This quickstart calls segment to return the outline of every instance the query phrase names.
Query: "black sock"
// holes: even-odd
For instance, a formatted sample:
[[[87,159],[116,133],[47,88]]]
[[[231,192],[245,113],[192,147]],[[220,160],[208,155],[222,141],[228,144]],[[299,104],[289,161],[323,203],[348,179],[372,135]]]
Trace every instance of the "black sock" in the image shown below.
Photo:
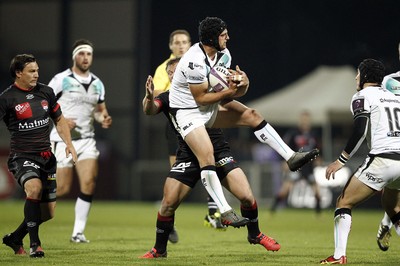
[[[241,212],[242,216],[249,219],[250,221],[251,222],[247,224],[248,234],[251,238],[256,238],[260,233],[258,219],[258,209],[256,201],[255,201],[253,205],[249,207],[243,207],[245,206],[241,205]]]
[[[40,200],[30,199],[31,198],[26,198],[25,204],[24,208],[25,222],[27,226],[27,231],[29,232],[30,240],[31,245],[40,245],[39,232],[39,227],[41,219],[41,217]]]
[[[210,216],[215,214],[217,210],[217,205],[210,195],[208,194],[207,198],[208,204],[208,211]]]
[[[173,228],[174,224],[174,215],[172,216],[162,216],[158,213],[156,225],[156,242],[154,248],[158,251],[156,252],[161,254],[165,252],[167,248],[168,239],[169,235]]]

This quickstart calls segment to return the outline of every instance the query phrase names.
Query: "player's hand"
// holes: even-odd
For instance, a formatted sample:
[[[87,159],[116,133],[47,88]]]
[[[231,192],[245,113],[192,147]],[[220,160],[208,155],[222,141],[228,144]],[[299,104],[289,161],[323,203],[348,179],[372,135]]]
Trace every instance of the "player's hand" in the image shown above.
[[[326,170],[326,179],[329,181],[332,175],[332,179],[335,179],[335,173],[343,167],[343,165],[337,160],[336,160],[329,165]]]
[[[151,75],[149,75],[146,82],[145,86],[146,90],[146,97],[147,99],[152,100],[154,96],[154,85],[153,80]]]
[[[66,155],[66,157],[69,157],[69,155],[72,155],[72,157],[74,164],[77,162],[77,154],[75,149],[73,145],[71,144],[69,145],[67,145],[65,149]]]
[[[230,74],[228,78],[229,80],[237,84],[237,87],[248,87],[249,85],[249,80],[247,75],[244,71],[243,72],[237,64],[236,69],[237,70],[229,69]]]
[[[101,124],[102,124],[102,128],[109,128],[111,126],[112,122],[112,117],[107,114],[106,116],[105,114],[103,120]]]
[[[65,118],[68,126],[70,130],[74,129],[76,126],[76,121],[75,123],[76,118]]]

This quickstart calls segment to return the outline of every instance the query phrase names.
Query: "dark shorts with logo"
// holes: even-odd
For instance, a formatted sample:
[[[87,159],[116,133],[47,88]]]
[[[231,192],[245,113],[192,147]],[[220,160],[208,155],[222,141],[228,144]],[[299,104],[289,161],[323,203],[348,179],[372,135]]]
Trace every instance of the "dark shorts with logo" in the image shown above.
[[[197,160],[194,156],[183,156],[178,154],[176,162],[171,169],[169,173],[169,177],[173,178],[192,188],[193,188],[201,177],[200,172],[200,167]],[[217,168],[217,174],[221,182],[227,176],[228,173],[234,169],[239,167],[232,154],[230,151],[222,151],[214,154]]]
[[[9,170],[14,176],[20,186],[23,187],[25,182],[33,178],[39,178],[42,182],[43,189],[41,202],[51,202],[56,201],[56,187],[57,187],[55,174],[57,165],[55,155],[51,152],[46,152],[41,154],[17,153],[11,154],[8,160],[8,166]]]

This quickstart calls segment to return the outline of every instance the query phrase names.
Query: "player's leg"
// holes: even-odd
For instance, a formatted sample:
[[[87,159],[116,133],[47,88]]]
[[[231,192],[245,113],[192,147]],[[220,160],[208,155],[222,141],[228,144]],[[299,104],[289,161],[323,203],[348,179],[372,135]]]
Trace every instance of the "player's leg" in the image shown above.
[[[273,127],[256,111],[237,101],[233,100],[224,103],[220,108],[216,119],[213,126],[217,128],[227,128],[243,126],[249,127],[253,129],[255,135],[259,141],[268,145],[284,158],[288,165],[291,171],[296,171],[319,155],[319,151],[315,149],[311,151],[303,152],[294,152],[282,139]]]
[[[397,234],[400,236],[400,190],[397,188],[391,188],[385,187],[382,197],[382,203],[386,213],[385,214],[390,217],[391,223],[393,224]]]
[[[377,242],[378,246],[382,251],[386,251],[389,249],[390,245],[391,232],[391,228],[393,224],[389,215],[385,212],[378,229],[377,238]],[[399,203],[398,194],[398,190],[393,190],[385,187],[382,197],[382,204],[385,210],[391,210],[391,215],[395,216],[397,212],[396,211],[397,206]]]
[[[71,188],[73,182],[74,170],[72,166],[68,167],[57,167],[56,173],[57,183],[57,197],[61,197],[68,194],[70,192]]]
[[[191,191],[190,187],[177,180],[173,178],[167,177],[164,186],[164,193],[160,208],[157,214],[156,227],[156,241],[154,247],[150,251],[139,257],[148,259],[157,258],[167,257],[167,246],[169,235],[174,225],[174,217],[176,209],[177,209],[182,201],[187,195]]]
[[[208,134],[204,126],[200,126],[192,130],[185,138],[186,142],[193,152],[198,160],[200,166],[201,172],[201,179],[204,186],[209,194],[215,201],[218,207],[222,213],[223,213],[233,209],[228,203],[223,193],[222,187],[216,172],[215,160],[214,155],[214,150]]]
[[[98,164],[97,159],[90,158],[92,159],[87,159],[79,160],[76,164],[76,169],[79,181],[80,189],[76,202],[75,207],[75,219],[73,231],[71,241],[77,243],[86,243],[90,242],[86,238],[84,234],[90,211],[95,190],[96,184],[96,180],[98,172]]]
[[[273,239],[267,236],[261,232],[259,228],[258,215],[258,210],[257,203],[254,197],[246,176],[241,168],[235,168],[229,172],[227,176],[223,181],[224,186],[241,202],[241,212],[242,216],[247,218],[251,221],[247,224],[248,234],[248,239],[249,243],[254,244],[259,244],[263,246],[268,250],[273,251],[277,251],[280,249],[280,245]]]
[[[321,264],[328,264],[334,261],[340,262],[342,263],[347,261],[346,252],[348,237],[350,232],[352,221],[352,208],[356,205],[373,195],[376,191],[366,185],[353,175],[347,183],[344,188],[341,194],[337,200],[336,209],[334,215],[334,231],[335,249],[334,254],[326,259],[321,261]]]

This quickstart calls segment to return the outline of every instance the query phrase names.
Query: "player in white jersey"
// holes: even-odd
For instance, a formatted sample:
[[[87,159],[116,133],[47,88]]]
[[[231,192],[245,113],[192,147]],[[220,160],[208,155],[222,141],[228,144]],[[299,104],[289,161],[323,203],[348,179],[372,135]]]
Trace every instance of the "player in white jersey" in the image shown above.
[[[383,251],[388,251],[390,244],[391,233],[391,229],[393,225],[389,216],[385,213],[379,225],[377,235],[377,241],[378,247]],[[384,77],[382,83],[382,87],[390,91],[396,95],[400,97],[400,71],[392,73]],[[399,56],[400,54],[400,42],[398,46]]]
[[[53,150],[57,159],[57,196],[62,196],[68,194],[71,188],[74,171],[73,167],[75,166],[79,180],[80,190],[75,207],[75,219],[71,242],[80,243],[88,243],[84,233],[95,189],[98,170],[98,160],[99,152],[96,147],[94,128],[93,124],[95,120],[101,124],[103,128],[109,128],[112,123],[112,119],[109,115],[105,103],[105,91],[104,86],[100,79],[92,73],[90,71],[93,58],[93,46],[91,42],[82,38],[74,43],[72,56],[73,62],[73,67],[55,75],[48,85],[53,89],[63,110],[71,131],[72,140],[77,152],[78,160],[74,166],[72,159],[66,157],[64,152],[65,148],[54,128],[51,133],[51,140],[53,144]]]
[[[354,119],[353,132],[339,158],[328,166],[326,170],[326,179],[334,178],[336,172],[343,167],[348,160],[354,155],[367,135],[370,151],[363,163],[349,180],[337,200],[334,218],[335,251],[333,255],[321,261],[320,264],[347,264],[346,250],[348,237],[352,221],[351,209],[355,206],[384,188],[382,196],[382,203],[385,210],[391,219],[398,234],[400,234],[400,195],[399,191],[400,185],[400,124],[398,118],[400,110],[400,97],[381,87],[381,83],[385,73],[383,63],[372,59],[366,59],[359,64],[357,78],[357,93],[352,97],[351,108]]]
[[[212,67],[217,66],[231,67],[231,57],[227,47],[229,37],[226,23],[217,17],[207,17],[199,24],[199,32],[200,42],[193,45],[184,55],[180,61],[175,72],[171,86],[169,97],[172,117],[175,121],[175,126],[198,159],[201,169],[201,175],[202,181],[208,192],[214,199],[224,199],[222,189],[216,172],[213,148],[205,127],[225,128],[229,127],[246,126],[253,128],[255,135],[260,141],[269,145],[277,151],[288,163],[291,170],[295,171],[319,154],[318,149],[302,153],[296,153],[288,147],[277,133],[264,119],[259,113],[232,99],[245,95],[249,86],[249,80],[246,74],[237,66],[235,71],[230,69],[229,84],[229,89],[218,92],[209,91],[208,75]],[[216,201],[221,213],[232,211],[231,207],[224,200]],[[232,80],[235,72],[243,77],[239,84]]]

